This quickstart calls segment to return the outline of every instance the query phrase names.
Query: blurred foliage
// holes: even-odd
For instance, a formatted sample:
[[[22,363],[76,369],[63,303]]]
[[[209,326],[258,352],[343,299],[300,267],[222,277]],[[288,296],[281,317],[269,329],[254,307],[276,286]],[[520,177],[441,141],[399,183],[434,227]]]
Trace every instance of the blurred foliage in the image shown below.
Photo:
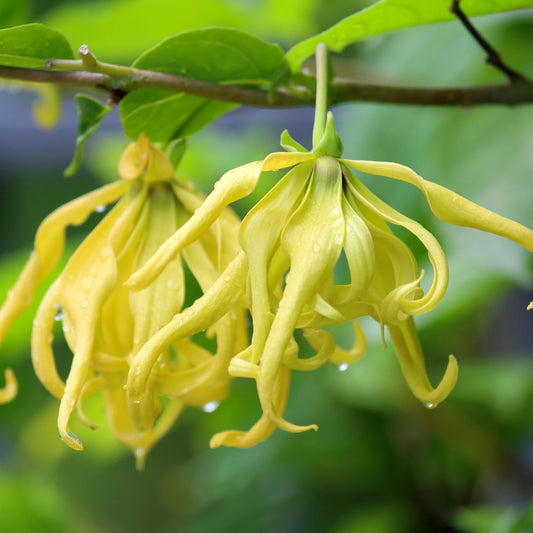
[[[261,532],[401,533],[406,532],[525,533],[533,530],[533,328],[524,308],[531,299],[532,266],[524,251],[511,243],[462,228],[446,227],[431,217],[420,195],[405,184],[367,178],[368,186],[404,213],[418,219],[439,236],[450,260],[450,289],[440,308],[417,321],[430,372],[439,375],[450,351],[459,358],[460,376],[455,392],[437,410],[427,410],[410,396],[391,348],[382,349],[378,326],[369,322],[369,353],[343,373],[333,367],[296,375],[286,418],[303,423],[319,423],[320,432],[293,435],[277,431],[267,442],[248,450],[208,449],[209,436],[228,427],[249,427],[260,411],[254,388],[244,380],[235,380],[231,397],[212,414],[190,408],[151,454],[145,473],[136,473],[130,453],[115,443],[104,425],[95,431],[74,426],[87,446],[82,455],[66,448],[56,435],[57,400],[51,399],[34,377],[29,360],[29,333],[35,308],[27,310],[2,347],[2,367],[16,361],[21,390],[16,401],[0,409],[0,531],[9,533],[22,531],[208,533]],[[334,109],[347,157],[398,161],[486,206],[531,226],[532,110],[527,108],[426,109],[359,104]],[[336,22],[327,17],[330,6],[343,16],[353,12],[353,2],[330,2],[315,0],[198,2],[130,0],[106,2],[4,2],[0,2],[0,27],[27,22],[32,14],[66,34],[73,46],[86,42],[109,61],[128,61],[173,32],[214,23],[248,30],[262,37],[292,44]],[[116,162],[127,141],[123,133],[107,130],[90,139],[80,174],[67,182],[41,168],[36,176],[9,170],[17,179],[7,180],[7,170],[0,170],[0,223],[0,300],[4,296],[26,258],[37,223],[56,206],[101,182],[116,179]],[[484,56],[457,23],[405,31],[350,46],[338,60],[338,69],[406,82],[442,85],[498,80],[500,75],[484,65]],[[205,193],[223,172],[276,150],[279,133],[286,128],[301,142],[309,144],[312,110],[270,111],[239,109],[191,138],[179,171]],[[476,21],[516,70],[531,73],[533,16],[530,11]],[[256,193],[236,206],[242,214],[277,178],[271,172],[263,177]],[[71,356],[58,337],[59,369],[63,376]],[[87,398],[88,415],[103,419],[98,396]],[[87,224],[69,233],[72,245],[101,215],[95,214]],[[350,328],[337,327],[333,332],[342,343],[349,344]],[[165,13],[163,18],[149,7],[157,3]],[[70,139],[75,138],[75,123],[70,120]],[[423,252],[416,242],[408,242],[419,255]]]

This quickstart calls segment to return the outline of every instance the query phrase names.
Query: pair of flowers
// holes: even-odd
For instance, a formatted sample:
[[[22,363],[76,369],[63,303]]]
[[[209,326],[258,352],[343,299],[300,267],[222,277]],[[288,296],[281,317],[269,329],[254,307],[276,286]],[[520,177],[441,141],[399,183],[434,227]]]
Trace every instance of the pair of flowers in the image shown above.
[[[168,158],[143,135],[126,149],[119,166],[120,180],[61,207],[44,220],[37,233],[34,252],[0,312],[0,343],[18,314],[29,304],[37,286],[53,269],[63,252],[65,226],[82,223],[98,206],[119,201],[75,252],[60,277],[53,283],[39,306],[32,334],[32,358],[36,374],[47,389],[61,400],[58,421],[60,436],[75,450],[83,446],[67,425],[74,407],[85,424],[92,425],[81,409],[84,396],[102,390],[109,427],[119,440],[134,450],[141,468],[146,452],[166,433],[185,405],[205,405],[226,398],[232,377],[255,379],[263,415],[249,431],[226,431],[213,436],[211,446],[249,447],[267,438],[276,427],[295,432],[317,427],[296,425],[283,418],[292,370],[314,370],[329,361],[335,364],[351,363],[364,354],[366,342],[356,319],[369,315],[388,330],[406,380],[414,395],[430,408],[448,396],[457,379],[457,362],[452,355],[440,384],[434,388],[429,381],[412,316],[432,310],[444,295],[448,279],[447,261],[437,240],[429,231],[380,200],[354,175],[352,170],[405,181],[421,190],[435,215],[445,222],[484,230],[509,238],[533,252],[533,231],[485,209],[436,184],[426,181],[403,165],[341,159],[342,146],[330,114],[310,153],[283,132],[282,145],[286,150],[225,173],[206,199],[175,177]],[[262,172],[293,167],[240,222],[227,206],[252,192]],[[63,332],[74,357],[66,383],[57,375],[51,343],[54,318],[59,305],[63,312]],[[419,286],[424,275],[407,245],[393,233],[390,226],[401,226],[415,235],[426,248],[433,270],[431,286],[425,293]],[[327,326],[352,321],[356,340],[350,351],[338,347]],[[184,268],[194,275],[202,295],[187,306]],[[336,284],[332,271],[344,254],[348,266],[350,283]],[[316,353],[311,358],[301,358],[295,335],[299,330]],[[8,370],[0,402],[10,400],[17,391],[13,375]],[[203,331],[217,339],[214,354],[195,340],[194,334]],[[249,341],[246,327],[247,311],[252,315],[252,335]]]

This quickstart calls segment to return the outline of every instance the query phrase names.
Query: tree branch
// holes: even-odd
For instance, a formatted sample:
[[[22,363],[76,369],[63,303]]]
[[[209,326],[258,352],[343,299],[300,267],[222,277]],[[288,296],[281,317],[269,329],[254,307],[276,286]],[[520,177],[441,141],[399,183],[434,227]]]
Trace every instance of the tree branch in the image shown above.
[[[487,55],[486,62],[505,74],[511,83],[515,83],[519,80],[524,80],[524,77],[518,72],[512,69],[504,63],[499,53],[479,32],[473,25],[460,6],[460,0],[453,0],[449,11],[456,16],[473,38],[486,53]]]
[[[281,107],[314,106],[314,93],[303,86],[290,91],[284,88],[279,88],[270,95],[268,91],[206,82],[180,76],[151,71],[111,65],[102,65],[105,72],[85,72],[80,62],[79,70],[61,71],[29,69],[16,67],[0,66],[0,78],[81,87],[107,92],[115,103],[128,93],[142,88],[161,89],[176,92],[182,92],[212,99],[252,106],[265,107]],[[513,105],[533,102],[533,82],[527,79],[513,79],[513,83],[466,87],[432,88],[421,88],[368,84],[338,79],[333,81],[329,88],[329,105],[353,102],[368,102],[431,106],[472,106],[484,104],[502,104]],[[307,78],[305,85],[313,85],[313,78]]]

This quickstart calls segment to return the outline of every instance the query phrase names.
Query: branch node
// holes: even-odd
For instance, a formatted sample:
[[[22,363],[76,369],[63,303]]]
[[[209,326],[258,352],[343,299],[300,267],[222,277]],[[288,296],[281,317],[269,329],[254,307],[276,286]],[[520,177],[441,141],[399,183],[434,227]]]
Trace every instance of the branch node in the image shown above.
[[[97,60],[95,55],[91,52],[90,52],[89,48],[86,44],[82,44],[78,50],[78,55],[80,56],[82,64],[85,69],[89,71],[95,70],[97,67]]]

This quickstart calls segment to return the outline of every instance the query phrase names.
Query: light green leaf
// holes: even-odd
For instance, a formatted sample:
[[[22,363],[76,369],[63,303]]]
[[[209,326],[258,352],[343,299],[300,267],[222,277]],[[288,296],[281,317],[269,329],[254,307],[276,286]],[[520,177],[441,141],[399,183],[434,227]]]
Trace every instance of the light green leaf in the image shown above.
[[[332,50],[338,52],[344,49],[347,45],[367,38],[376,35],[407,27],[431,24],[451,20],[455,18],[449,11],[451,0],[435,0],[424,2],[417,0],[383,0],[344,19],[327,30],[296,45],[286,55],[293,71],[298,71],[303,61],[314,53],[317,43],[324,42]],[[487,14],[529,7],[533,6],[533,0],[463,0],[460,5],[467,15],[471,16]]]
[[[279,46],[270,44],[240,30],[217,28],[210,28],[185,32],[169,38],[139,57],[134,63],[134,67],[162,72],[210,82],[262,86],[290,71]],[[121,117],[126,134],[134,140],[142,132],[146,133],[152,141],[165,142],[190,135],[233,108],[235,104],[210,100],[201,97],[158,90],[140,90],[127,95],[121,102]]]
[[[82,161],[83,155],[83,148],[88,138],[92,136],[98,128],[105,117],[113,107],[107,106],[98,101],[86,95],[79,94],[75,96],[78,119],[78,135],[77,133],[75,152],[72,161],[68,167],[64,172],[65,176],[72,176],[78,169]]]
[[[63,35],[55,30],[41,24],[29,24],[0,30],[0,65],[33,68],[44,68],[46,59],[51,58],[72,59],[73,55],[71,47]]]

